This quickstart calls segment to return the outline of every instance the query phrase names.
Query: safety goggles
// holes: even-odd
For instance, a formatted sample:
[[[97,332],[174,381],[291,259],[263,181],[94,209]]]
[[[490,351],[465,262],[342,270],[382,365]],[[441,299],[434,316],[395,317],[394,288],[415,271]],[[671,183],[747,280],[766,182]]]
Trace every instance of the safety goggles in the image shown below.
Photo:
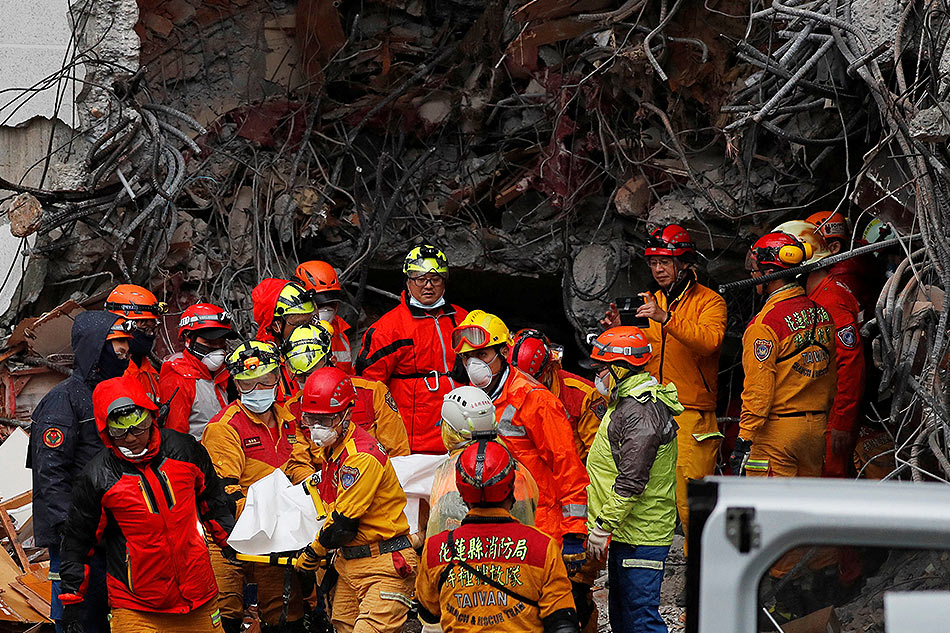
[[[121,439],[130,434],[137,437],[147,432],[151,427],[153,423],[148,410],[135,404],[120,408],[114,411],[108,416],[106,429],[109,436],[114,439]]]
[[[489,333],[485,328],[475,325],[471,325],[455,329],[452,334],[452,345],[453,349],[457,349],[461,347],[463,343],[467,343],[472,347],[478,349],[485,347],[491,337]]]
[[[207,315],[194,315],[182,318],[179,322],[179,328],[183,328],[195,324],[201,324],[210,327],[222,327],[227,328],[231,327],[232,315],[229,311],[225,311],[219,314]]]
[[[308,428],[311,427],[318,426],[326,428],[332,428],[342,417],[341,413],[320,414],[303,412],[301,415],[301,422],[303,426]]]

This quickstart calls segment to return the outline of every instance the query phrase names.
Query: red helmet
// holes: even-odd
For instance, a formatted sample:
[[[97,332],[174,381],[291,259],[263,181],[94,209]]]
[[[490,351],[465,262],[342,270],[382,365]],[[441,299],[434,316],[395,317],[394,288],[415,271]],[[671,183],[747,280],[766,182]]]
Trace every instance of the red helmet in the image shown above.
[[[749,255],[761,267],[770,267],[782,269],[789,269],[800,265],[810,258],[812,254],[812,248],[810,244],[804,243],[784,232],[773,232],[762,236],[752,245]]]
[[[650,360],[652,353],[652,347],[641,330],[634,326],[618,326],[609,329],[601,334],[591,341],[593,348],[590,358],[600,363],[610,363],[622,361],[634,366],[643,366]]]
[[[357,395],[355,387],[346,373],[335,367],[324,367],[313,372],[306,381],[301,399],[301,409],[303,413],[320,414],[329,414],[343,411],[356,402]]]
[[[187,308],[183,313],[179,322],[178,336],[182,339],[186,334],[193,333],[208,339],[218,339],[224,337],[235,338],[236,334],[233,330],[231,324],[232,314],[218,306],[207,303],[197,303]]]
[[[456,465],[456,484],[463,500],[469,505],[484,504],[501,504],[513,493],[515,476],[515,462],[508,450],[501,444],[492,440],[481,439],[465,448],[459,456]]]
[[[818,228],[818,232],[826,239],[838,239],[844,241],[849,240],[850,236],[847,219],[840,212],[822,211],[810,215],[805,221],[813,224]]]
[[[320,303],[330,300],[339,300],[342,290],[336,271],[328,262],[314,260],[300,264],[295,271],[296,278],[305,289],[312,291],[319,304]]]
[[[127,284],[120,284],[109,294],[104,305],[104,309],[124,318],[132,320],[139,319],[158,319],[165,311],[165,304],[159,302],[154,294],[146,288],[137,285]]]
[[[533,329],[523,329],[515,334],[508,360],[514,366],[535,378],[539,380],[552,359],[552,347],[549,339],[540,331]]]
[[[645,257],[654,256],[661,256],[694,258],[696,254],[695,244],[686,229],[676,224],[671,224],[664,227],[655,229],[651,234],[644,253]]]

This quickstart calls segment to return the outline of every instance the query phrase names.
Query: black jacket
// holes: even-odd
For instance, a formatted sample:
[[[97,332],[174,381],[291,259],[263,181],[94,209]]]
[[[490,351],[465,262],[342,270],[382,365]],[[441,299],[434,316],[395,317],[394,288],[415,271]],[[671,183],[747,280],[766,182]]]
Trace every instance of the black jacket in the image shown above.
[[[54,387],[39,403],[33,413],[27,467],[32,469],[34,530],[36,545],[42,547],[59,546],[72,495],[72,487],[82,469],[103,447],[93,415],[92,390],[102,379],[98,371],[98,362],[111,327],[119,317],[112,313],[100,311],[89,311],[78,314],[70,331],[74,357],[72,375]]]

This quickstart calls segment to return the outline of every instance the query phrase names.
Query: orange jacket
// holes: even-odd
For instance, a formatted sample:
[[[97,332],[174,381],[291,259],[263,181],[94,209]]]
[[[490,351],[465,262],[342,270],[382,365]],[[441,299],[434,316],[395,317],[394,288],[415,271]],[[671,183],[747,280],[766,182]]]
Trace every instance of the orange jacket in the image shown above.
[[[270,430],[262,420],[238,401],[234,401],[211,420],[206,427],[201,441],[208,451],[215,469],[225,488],[225,492],[236,504],[238,517],[243,509],[247,490],[250,485],[279,468],[284,469],[290,458],[293,447],[297,440],[295,419],[287,409],[277,404],[274,408],[277,419],[277,427]]]
[[[579,376],[559,368],[554,376],[550,390],[559,399],[566,409],[569,421],[574,432],[575,445],[581,460],[586,461],[593,440],[607,407],[607,403],[603,396],[597,391],[592,382]]]
[[[155,402],[160,404],[159,373],[150,362],[148,358],[142,358],[141,365],[137,365],[130,357],[129,363],[124,375],[132,377],[139,381],[142,385],[147,395]]]
[[[804,290],[799,284],[788,284],[770,295],[761,311],[751,322],[744,333],[742,366],[745,374],[740,417],[740,437],[754,442],[757,430],[771,417],[792,417],[805,413],[828,413],[835,393],[834,324],[826,309],[804,296]]]
[[[835,360],[837,380],[836,392],[827,422],[828,428],[852,433],[856,429],[861,399],[864,393],[865,383],[865,362],[863,344],[860,335],[858,320],[860,308],[856,299],[848,286],[829,274],[808,296],[828,311],[836,328],[836,347]]]
[[[333,358],[333,365],[350,375],[354,375],[354,370],[351,347],[346,332],[351,329],[349,324],[336,314],[331,324],[333,330],[333,334],[331,338],[331,350]]]
[[[169,402],[169,412],[165,422],[165,428],[191,434],[200,440],[204,429],[210,419],[228,404],[227,395],[228,372],[222,368],[213,378],[207,367],[187,350],[176,354],[164,362],[159,377],[159,391],[161,402]]]
[[[502,508],[474,508],[468,513],[461,526],[452,531],[452,543],[447,542],[450,532],[446,531],[428,539],[420,559],[416,583],[416,597],[422,607],[420,618],[428,622],[439,622],[444,633],[463,633],[495,630],[510,633],[542,633],[553,620],[574,620],[574,600],[558,543],[540,530],[521,524]],[[516,594],[538,604],[534,607],[480,579],[454,559],[462,561]]]
[[[384,315],[366,331],[355,365],[356,372],[367,379],[381,381],[389,387],[406,424],[411,452],[418,453],[441,454],[445,452],[439,426],[443,396],[457,386],[450,376],[456,362],[456,356],[451,345],[451,332],[468,312],[449,303],[428,312],[409,305],[408,296],[404,291],[400,305]]]
[[[574,435],[562,403],[540,383],[516,368],[508,366],[498,393],[492,394],[499,426],[498,433],[515,458],[525,466],[537,483],[540,495],[535,525],[560,543],[564,534],[586,534],[588,474],[575,449]]]
[[[653,293],[660,308],[669,312],[670,316],[665,325],[652,320],[643,333],[654,349],[645,369],[662,384],[672,383],[676,386],[679,401],[685,408],[713,412],[716,408],[720,350],[726,329],[727,311],[725,302],[719,294],[695,281],[695,274],[691,274],[683,289],[678,289],[684,282],[675,283],[672,289],[672,301],[662,289]]]

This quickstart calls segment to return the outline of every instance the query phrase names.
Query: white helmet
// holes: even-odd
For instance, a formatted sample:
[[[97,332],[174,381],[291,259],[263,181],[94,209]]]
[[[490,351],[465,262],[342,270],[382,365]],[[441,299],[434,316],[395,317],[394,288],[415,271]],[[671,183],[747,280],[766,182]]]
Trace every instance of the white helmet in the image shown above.
[[[479,437],[494,437],[497,429],[494,404],[488,395],[480,389],[472,386],[461,386],[445,395],[441,410],[443,440],[448,450],[452,450]]]

